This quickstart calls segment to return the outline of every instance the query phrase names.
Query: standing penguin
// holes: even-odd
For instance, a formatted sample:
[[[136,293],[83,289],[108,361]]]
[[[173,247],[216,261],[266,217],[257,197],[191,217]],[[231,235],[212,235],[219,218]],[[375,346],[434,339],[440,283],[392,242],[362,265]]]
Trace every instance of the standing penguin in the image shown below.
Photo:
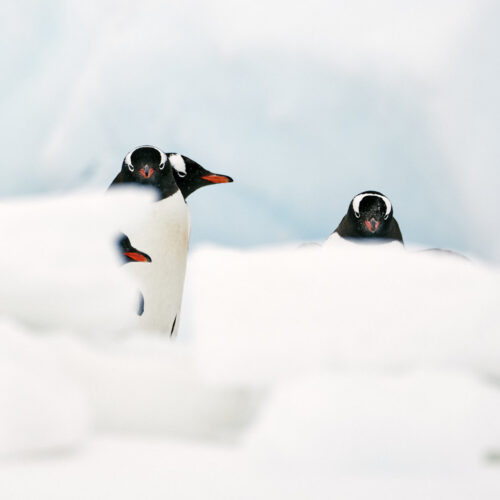
[[[182,194],[175,181],[171,157],[180,155],[168,155],[156,147],[150,146],[141,146],[127,153],[120,172],[109,187],[130,184],[149,187],[155,190],[157,198],[141,224],[123,228],[120,244],[122,251],[131,260],[127,267],[137,280],[144,299],[144,310],[139,319],[139,327],[167,332],[171,335],[175,335],[178,329],[186,265],[190,228],[189,210]]]
[[[185,200],[193,192],[202,187],[214,184],[234,182],[232,178],[228,176],[219,174],[215,174],[209,171],[193,160],[183,155],[173,153],[169,153],[168,157],[174,169],[174,177],[179,188]]]
[[[338,226],[328,240],[339,236],[346,239],[370,241],[397,241],[403,244],[403,238],[398,224],[396,220],[393,216],[393,208],[391,203],[388,198],[381,193],[376,191],[365,191],[355,196],[350,203],[347,213],[343,218]]]

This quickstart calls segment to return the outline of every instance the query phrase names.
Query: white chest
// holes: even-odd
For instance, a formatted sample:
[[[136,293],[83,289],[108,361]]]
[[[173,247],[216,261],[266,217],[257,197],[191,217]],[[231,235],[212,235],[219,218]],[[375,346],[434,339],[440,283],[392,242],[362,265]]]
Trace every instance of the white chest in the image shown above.
[[[137,262],[129,263],[125,267],[133,275],[144,298],[144,311],[139,320],[139,327],[175,334],[179,323],[179,316],[181,306],[190,229],[189,211],[180,191],[166,199],[153,203],[141,222],[129,228],[123,228],[123,232],[128,236],[132,245],[139,250],[148,254],[151,258],[151,263]]]

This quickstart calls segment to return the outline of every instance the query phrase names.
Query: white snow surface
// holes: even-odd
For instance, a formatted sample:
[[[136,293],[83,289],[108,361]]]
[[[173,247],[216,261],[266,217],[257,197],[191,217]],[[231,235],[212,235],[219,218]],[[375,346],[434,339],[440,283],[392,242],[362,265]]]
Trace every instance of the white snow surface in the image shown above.
[[[130,306],[137,302],[137,293],[133,284],[120,269],[116,242],[118,238],[118,231],[124,220],[141,220],[140,216],[151,199],[150,193],[134,190],[117,190],[106,195],[99,193],[72,193],[65,196],[18,199],[0,202],[1,251],[0,272],[2,283],[0,290],[0,313],[38,329],[47,329],[69,328],[88,332],[96,329],[110,331],[129,326],[130,318],[124,311],[134,309]]]
[[[427,366],[441,366],[470,369],[486,375],[500,375],[497,357],[500,347],[498,311],[500,306],[499,271],[457,257],[439,256],[407,250],[397,242],[386,245],[358,245],[339,238],[330,238],[325,246],[301,248],[296,250],[265,249],[248,252],[227,249],[209,248],[194,255],[191,261],[192,291],[197,312],[193,317],[201,366],[209,377],[222,382],[238,380],[251,384],[266,383],[320,367],[395,370]]]
[[[499,269],[448,255],[434,256],[396,245],[361,246],[338,239],[314,248],[281,247],[240,250],[209,246],[195,248],[189,256],[182,325],[176,342],[161,334],[137,331],[134,319],[136,293],[113,250],[114,229],[126,212],[138,218],[147,199],[131,191],[105,196],[87,193],[52,199],[28,199],[2,203],[2,247],[9,257],[0,263],[3,279],[0,286],[0,497],[9,499],[108,498],[210,498],[375,499],[379,498],[436,499],[496,499],[500,493],[498,458],[500,450],[499,324],[500,278]]]

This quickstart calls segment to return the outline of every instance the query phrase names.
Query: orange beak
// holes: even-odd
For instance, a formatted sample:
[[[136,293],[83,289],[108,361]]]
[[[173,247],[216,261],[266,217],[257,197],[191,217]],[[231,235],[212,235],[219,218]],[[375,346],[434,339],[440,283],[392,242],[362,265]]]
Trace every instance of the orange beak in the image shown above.
[[[210,175],[202,176],[201,178],[210,182],[215,183],[226,183],[233,182],[233,180],[231,177],[222,175],[214,174],[208,174]]]
[[[149,262],[152,260],[145,255],[141,253],[137,252],[126,252],[123,254],[131,259],[131,260],[139,262]]]
[[[381,223],[372,217],[370,220],[365,220],[364,223],[368,230],[372,233],[374,233],[378,228],[380,224]]]
[[[151,177],[153,175],[154,171],[154,169],[148,166],[144,167],[139,170],[140,175],[147,179]]]

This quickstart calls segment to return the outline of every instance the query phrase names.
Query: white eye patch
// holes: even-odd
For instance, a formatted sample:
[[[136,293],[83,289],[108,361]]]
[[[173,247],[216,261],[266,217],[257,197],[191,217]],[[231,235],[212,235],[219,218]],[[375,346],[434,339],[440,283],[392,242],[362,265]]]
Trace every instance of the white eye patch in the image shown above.
[[[382,195],[375,193],[364,193],[362,194],[356,195],[352,201],[352,207],[357,218],[360,214],[359,211],[359,207],[361,202],[365,197],[370,196],[381,198],[384,203],[386,207],[385,215],[386,219],[390,213],[392,209],[392,205],[388,198]]]
[[[180,154],[174,153],[176,154],[173,154],[169,155],[169,160],[172,166],[178,173],[183,178],[186,174],[186,164],[184,160]]]
[[[160,163],[159,168],[162,169],[165,167],[167,161],[167,157],[165,153],[157,148],[154,148],[159,152],[160,156]]]
[[[135,149],[128,153],[124,161],[125,163],[128,167],[131,172],[135,171],[134,170],[134,168],[132,164],[131,157]]]

